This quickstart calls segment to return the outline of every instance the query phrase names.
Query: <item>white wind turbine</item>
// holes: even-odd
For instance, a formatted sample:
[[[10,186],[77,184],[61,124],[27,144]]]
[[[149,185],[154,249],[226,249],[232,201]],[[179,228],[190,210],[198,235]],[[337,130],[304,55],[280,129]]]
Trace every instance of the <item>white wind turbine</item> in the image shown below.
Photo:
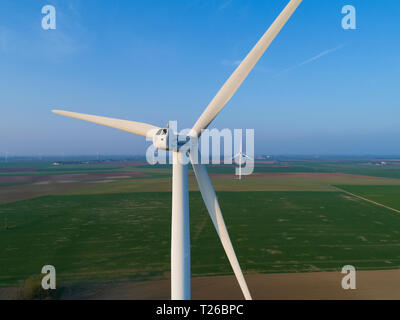
[[[232,158],[233,160],[238,159],[238,161],[239,177],[238,179],[241,180],[242,178],[242,170],[243,158],[246,158],[250,160],[254,160],[251,157],[244,153],[243,154],[242,145],[242,140],[241,138],[240,145],[240,149],[239,153],[238,153]]]
[[[172,198],[172,221],[171,244],[171,299],[176,300],[183,300],[190,299],[190,249],[189,216],[188,171],[188,166],[185,160],[186,152],[180,143],[171,143],[171,141],[177,141],[175,132],[169,132],[169,128],[161,128],[148,124],[137,122],[76,113],[67,111],[53,110],[54,113],[103,125],[146,137],[152,138],[154,146],[159,149],[173,151]],[[303,0],[291,0],[251,51],[226,82],[210,103],[193,127],[187,138],[196,141],[200,137],[202,130],[207,128],[232,97],[274,39]],[[200,157],[197,150],[192,150],[190,154],[190,158],[204,202],[211,218],[244,296],[248,300],[252,299],[235,253],[222,215],[218,200],[205,166],[196,162]],[[175,136],[172,140],[170,136]]]

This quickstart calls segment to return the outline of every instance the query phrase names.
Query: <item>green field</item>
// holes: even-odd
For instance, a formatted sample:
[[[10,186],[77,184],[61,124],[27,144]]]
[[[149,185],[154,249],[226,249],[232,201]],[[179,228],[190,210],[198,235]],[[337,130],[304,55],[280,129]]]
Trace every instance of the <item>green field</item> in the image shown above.
[[[0,206],[0,222],[7,216],[9,229],[0,231],[0,263],[1,267],[0,286],[11,286],[33,274],[39,273],[43,264],[55,265],[59,279],[70,280],[92,280],[121,278],[138,279],[167,278],[169,270],[170,232],[170,214],[171,198],[170,193],[145,193],[62,196],[48,196]],[[344,265],[351,264],[360,269],[391,269],[400,267],[400,216],[384,209],[337,192],[219,192],[219,197],[225,218],[242,267],[247,273],[298,272],[338,270]],[[231,274],[230,267],[203,204],[199,193],[193,191],[190,195],[192,254],[192,271],[195,276]]]
[[[391,159],[385,160],[386,165],[379,165],[382,159],[350,159],[346,160],[340,159],[335,160],[327,159],[312,160],[298,159],[282,159],[278,163],[269,165],[261,164],[255,166],[255,173],[340,173],[400,179],[400,159]],[[0,176],[33,175],[70,174],[76,174],[88,172],[121,172],[151,169],[158,169],[164,172],[170,172],[171,165],[162,165],[152,166],[147,164],[131,167],[132,162],[111,162],[66,164],[58,166],[54,166],[52,161],[24,161],[20,160],[7,163],[0,161]],[[216,166],[217,165],[209,165],[207,170],[211,173],[217,173],[234,174],[234,169],[233,165]],[[11,172],[6,172],[5,169],[15,169]],[[145,158],[140,161],[145,163]],[[26,172],[26,168],[32,169]]]
[[[374,185],[362,186],[351,186],[348,185],[344,186],[338,186],[342,189],[377,202],[395,209],[400,210],[400,188],[397,186],[378,186]]]
[[[56,267],[58,280],[71,281],[126,279],[137,280],[168,279],[170,266],[171,166],[154,166],[131,162],[81,163],[53,166],[51,162],[29,162],[0,163],[0,255],[0,287],[14,286],[32,275],[40,273],[42,266],[50,263]],[[237,255],[245,273],[306,272],[338,270],[347,263],[353,265],[359,270],[400,269],[400,214],[394,211],[400,209],[400,168],[398,160],[388,161],[386,165],[379,165],[380,161],[358,160],[328,161],[284,160],[275,165],[260,165],[255,168],[255,174],[240,181],[234,179],[234,168],[230,166],[208,166]],[[190,201],[192,252],[192,271],[194,276],[226,275],[232,273],[226,257],[203,203],[193,173],[190,177]],[[386,208],[368,200],[390,207]]]

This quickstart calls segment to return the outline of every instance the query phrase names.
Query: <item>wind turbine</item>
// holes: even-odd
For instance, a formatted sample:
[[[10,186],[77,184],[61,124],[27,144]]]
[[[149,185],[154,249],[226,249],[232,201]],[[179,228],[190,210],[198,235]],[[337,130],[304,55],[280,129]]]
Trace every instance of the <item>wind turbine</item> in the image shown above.
[[[190,299],[190,248],[189,215],[188,172],[188,166],[185,160],[187,152],[180,143],[171,143],[171,136],[177,134],[166,128],[161,128],[148,124],[137,122],[103,117],[58,110],[53,110],[54,113],[103,125],[153,139],[154,146],[158,149],[173,151],[172,198],[172,221],[171,244],[171,300],[185,300]],[[200,137],[202,130],[206,129],[230,100],[280,31],[303,0],[291,0],[262,37],[225,83],[207,107],[187,136],[188,141],[196,141]],[[245,299],[251,300],[251,296],[235,253],[222,215],[218,200],[205,166],[195,160],[200,159],[197,148],[189,152],[190,159],[197,179],[200,191],[208,211],[239,284]]]
[[[241,138],[240,145],[240,149],[239,153],[238,153],[231,159],[236,160],[234,159],[238,158],[239,176],[239,180],[243,179],[242,178],[242,162],[243,158],[246,158],[250,160],[254,160],[251,157],[244,153],[243,154],[242,147],[242,140]]]

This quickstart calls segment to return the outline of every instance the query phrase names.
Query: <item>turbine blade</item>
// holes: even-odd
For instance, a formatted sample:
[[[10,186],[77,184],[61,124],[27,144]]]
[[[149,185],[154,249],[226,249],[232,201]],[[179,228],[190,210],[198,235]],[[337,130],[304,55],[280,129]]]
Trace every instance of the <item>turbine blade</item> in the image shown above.
[[[110,118],[92,115],[82,114],[78,113],[59,110],[52,110],[52,112],[60,115],[90,122],[110,127],[124,131],[134,134],[146,137],[152,137],[155,132],[160,129],[160,128],[147,124],[139,122]]]
[[[229,236],[221,211],[219,205],[218,200],[205,166],[201,164],[195,164],[191,157],[192,164],[198,183],[202,196],[208,211],[221,242],[237,279],[244,296],[246,300],[252,300],[249,290],[238,261]]]
[[[199,137],[201,134],[201,130],[206,129],[229,101],[238,89],[259,60],[277,35],[303,0],[291,0],[289,3],[254,47],[226,82],[210,103],[193,127],[190,135]]]

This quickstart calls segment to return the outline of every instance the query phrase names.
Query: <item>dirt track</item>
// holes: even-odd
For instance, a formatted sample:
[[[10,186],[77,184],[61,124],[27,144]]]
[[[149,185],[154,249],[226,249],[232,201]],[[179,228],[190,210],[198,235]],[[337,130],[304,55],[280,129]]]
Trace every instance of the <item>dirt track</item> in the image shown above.
[[[245,276],[254,299],[264,300],[291,299],[312,300],[327,299],[331,300],[346,299],[400,299],[400,270],[386,270],[382,271],[357,271],[357,290],[342,290],[341,282],[344,275],[338,272],[328,272],[293,274],[270,274]],[[64,292],[63,299],[98,299],[102,300],[123,299],[169,299],[170,284],[169,280],[149,282],[123,282],[85,285],[72,285]],[[243,299],[235,278],[231,276],[221,277],[197,278],[192,280],[192,299],[208,299],[212,300],[221,299],[234,300]]]
[[[398,210],[380,203],[377,202],[355,194],[339,188],[335,187],[338,191],[343,192],[349,195],[365,201],[376,205],[379,206],[383,207],[389,210],[393,211],[397,213],[400,213],[400,210]]]

